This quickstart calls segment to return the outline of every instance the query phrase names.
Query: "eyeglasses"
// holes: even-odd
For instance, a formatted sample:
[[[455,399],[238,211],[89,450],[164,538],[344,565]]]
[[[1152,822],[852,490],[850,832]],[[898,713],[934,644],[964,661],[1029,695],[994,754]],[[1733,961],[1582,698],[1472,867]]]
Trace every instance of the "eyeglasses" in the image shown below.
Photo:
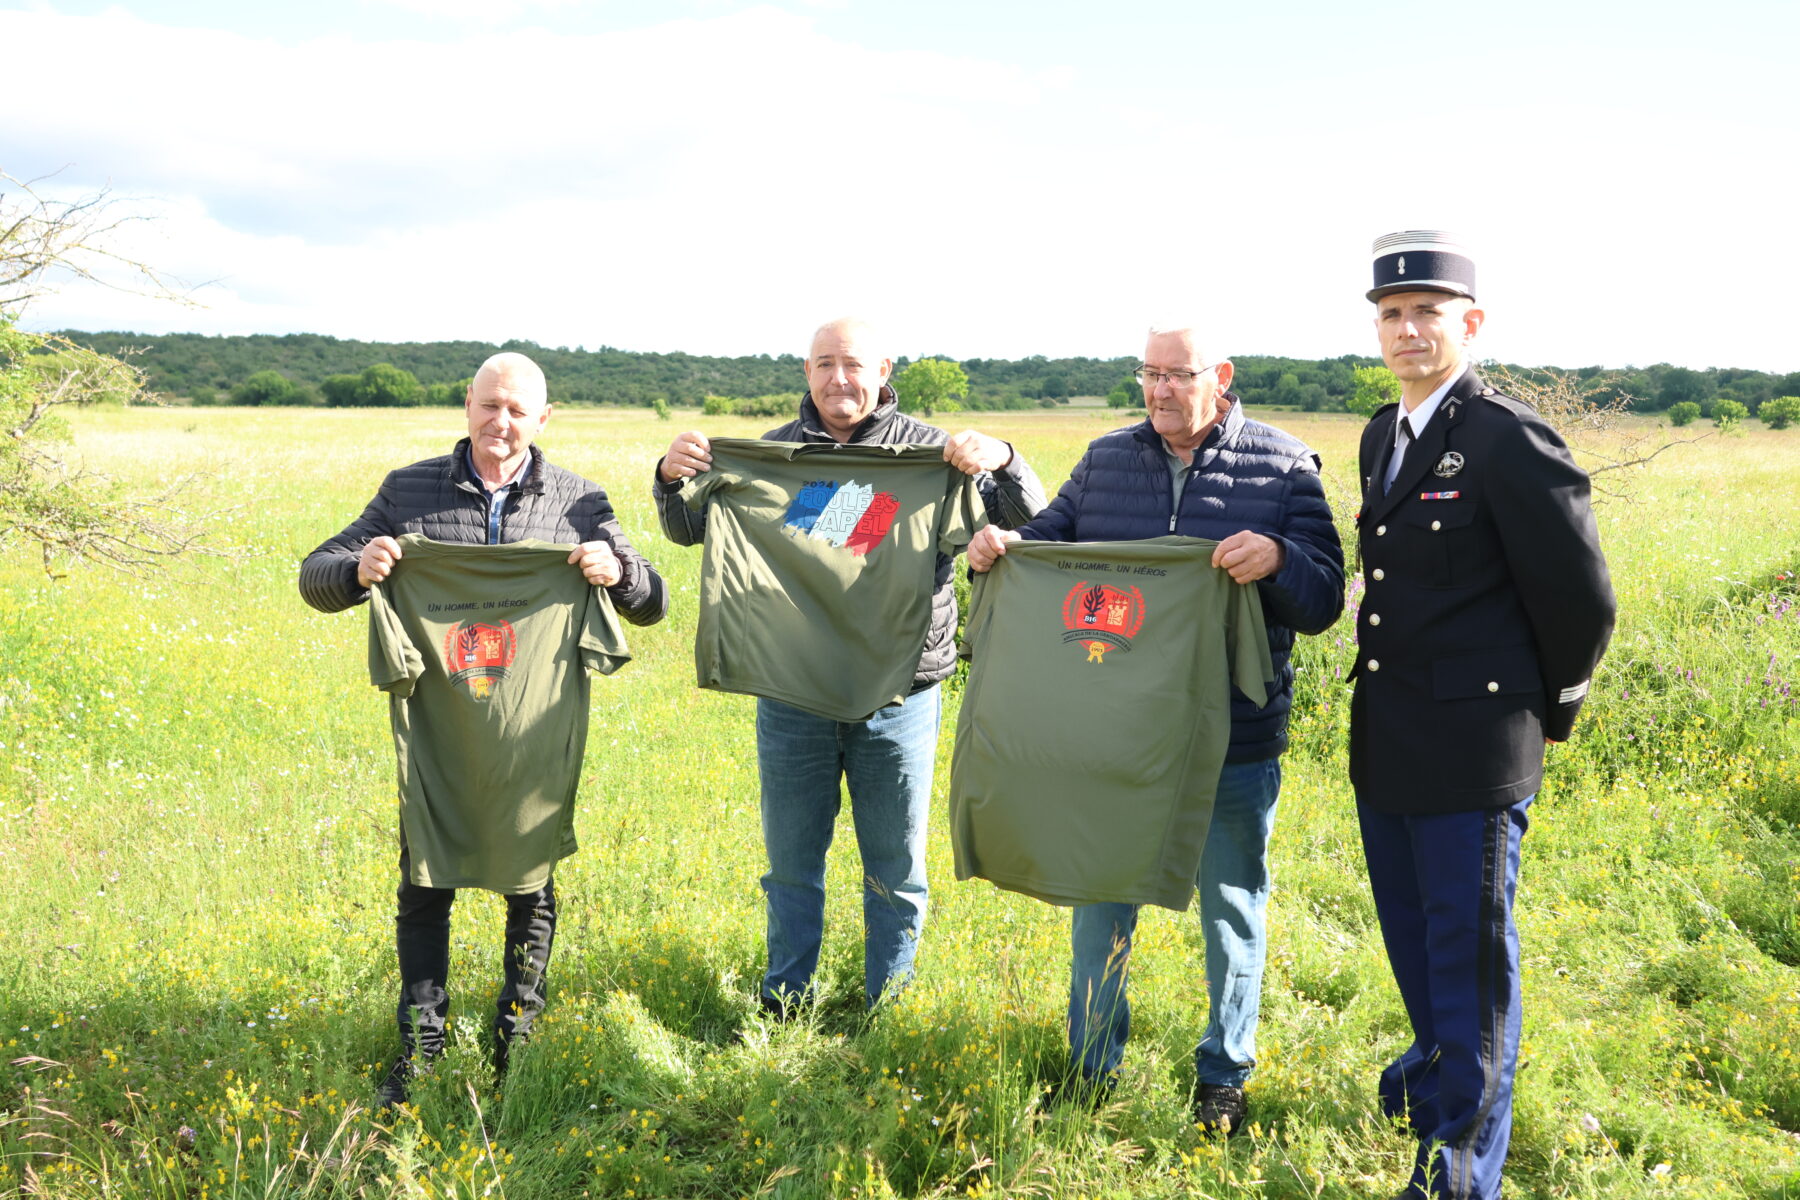
[[[1183,390],[1193,386],[1198,377],[1215,369],[1216,363],[1197,372],[1184,370],[1164,371],[1141,367],[1134,373],[1134,377],[1141,386],[1153,386],[1166,380],[1174,389]]]

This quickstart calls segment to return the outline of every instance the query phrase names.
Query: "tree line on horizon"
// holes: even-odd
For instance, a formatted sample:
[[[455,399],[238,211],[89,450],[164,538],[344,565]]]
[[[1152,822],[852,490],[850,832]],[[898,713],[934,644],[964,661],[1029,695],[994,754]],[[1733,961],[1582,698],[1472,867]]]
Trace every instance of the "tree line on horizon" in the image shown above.
[[[544,367],[554,402],[638,407],[703,406],[709,397],[751,398],[796,395],[803,385],[799,355],[708,356],[683,353],[552,347],[517,339],[498,344],[467,341],[383,343],[308,334],[221,335],[62,331],[60,336],[104,354],[128,356],[146,374],[151,390],[198,404],[396,406],[459,404],[475,365],[501,350],[524,352]],[[969,387],[959,406],[974,411],[1051,406],[1077,396],[1109,396],[1114,405],[1140,403],[1141,391],[1130,378],[1138,359],[1037,356],[1018,359],[974,358],[960,361]],[[1785,375],[1740,368],[1693,368],[1658,364],[1620,369],[1586,366],[1566,371],[1604,400],[1626,395],[1634,412],[1658,412],[1689,403],[1709,417],[1721,400],[1741,404],[1751,416],[1771,397],[1800,394],[1800,370]],[[1237,372],[1232,389],[1259,405],[1307,411],[1343,411],[1357,392],[1357,369],[1381,365],[1378,358],[1354,355],[1318,360],[1244,354],[1233,359]],[[1515,374],[1529,379],[1534,368],[1511,367]]]

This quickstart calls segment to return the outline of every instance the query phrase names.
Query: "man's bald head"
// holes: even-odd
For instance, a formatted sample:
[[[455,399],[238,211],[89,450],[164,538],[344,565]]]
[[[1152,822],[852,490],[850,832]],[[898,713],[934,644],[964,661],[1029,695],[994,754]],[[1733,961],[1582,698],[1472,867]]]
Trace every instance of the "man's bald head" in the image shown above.
[[[810,395],[822,427],[836,440],[843,442],[879,407],[881,393],[891,377],[893,363],[877,330],[867,321],[846,315],[827,322],[816,330],[809,347],[805,368]]]
[[[807,359],[809,364],[817,354],[822,341],[839,342],[854,344],[865,353],[880,358],[892,358],[886,351],[885,342],[876,326],[866,319],[851,315],[845,315],[825,322],[816,329],[809,344]]]
[[[484,482],[492,485],[508,481],[524,462],[532,443],[550,416],[546,382],[542,370],[525,355],[504,351],[488,358],[480,367],[469,386],[465,401],[472,465]]]
[[[478,369],[471,383],[471,394],[496,386],[501,386],[522,400],[534,400],[539,407],[547,401],[547,384],[541,368],[526,355],[515,352],[499,352],[486,359]]]

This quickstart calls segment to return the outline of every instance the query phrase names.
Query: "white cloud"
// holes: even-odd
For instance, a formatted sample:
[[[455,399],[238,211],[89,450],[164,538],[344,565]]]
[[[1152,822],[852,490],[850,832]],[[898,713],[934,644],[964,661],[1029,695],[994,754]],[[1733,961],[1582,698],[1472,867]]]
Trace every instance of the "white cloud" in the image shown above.
[[[580,7],[591,0],[363,0],[372,7],[387,7],[422,16],[487,28],[499,28],[529,14],[554,13]]]
[[[66,186],[91,185],[101,173],[168,196],[172,214],[141,253],[184,277],[222,279],[211,319],[232,325],[260,310],[273,322],[313,313],[306,327],[383,337],[502,336],[669,347],[696,343],[745,350],[790,343],[818,310],[892,308],[893,280],[957,274],[954,259],[980,255],[985,235],[1020,236],[1011,200],[970,180],[979,162],[1003,177],[1024,172],[991,120],[1038,104],[1046,86],[1007,64],[969,64],[936,54],[885,54],[830,42],[804,21],[769,8],[706,22],[677,21],[642,32],[571,38],[528,30],[441,47],[326,38],[291,49],[232,35],[160,28],[117,13],[98,18],[0,16],[20,38],[85,46],[96,78],[123,77],[137,60],[160,63],[170,85],[145,88],[132,121],[119,121],[116,95],[65,88],[69,101],[32,130],[24,146],[47,160],[57,146],[81,149]],[[55,87],[48,67],[20,87]],[[792,325],[762,328],[775,312]]]
[[[5,168],[18,173],[72,164],[54,186],[78,190],[110,180],[168,214],[129,243],[135,252],[184,279],[221,281],[197,315],[74,289],[32,313],[39,325],[323,332],[376,339],[470,337],[722,353],[790,351],[823,315],[850,310],[886,316],[904,352],[983,356],[1134,353],[1150,313],[1199,305],[1219,314],[1233,352],[1321,355],[1373,349],[1363,292],[1371,238],[1412,224],[1458,228],[1482,249],[1488,354],[1544,363],[1675,361],[1781,367],[1792,359],[1775,304],[1738,306],[1729,322],[1697,323],[1690,312],[1701,294],[1765,289],[1800,269],[1800,251],[1779,238],[1752,257],[1724,241],[1733,228],[1786,228],[1782,187],[1726,187],[1695,165],[1774,161],[1793,133],[1766,110],[1725,118],[1686,105],[1679,116],[1605,103],[1599,86],[1555,101],[1475,89],[1438,111],[1394,113],[1362,93],[1348,66],[1310,91],[1257,65],[1197,81],[1181,71],[1136,72],[1125,87],[1064,63],[875,48],[825,34],[810,16],[764,7],[607,34],[493,27],[449,41],[366,41],[339,32],[296,43],[153,24],[122,13],[0,12],[0,42],[41,49],[9,58],[9,87],[46,100],[8,130]],[[459,0],[393,0],[455,18]]]

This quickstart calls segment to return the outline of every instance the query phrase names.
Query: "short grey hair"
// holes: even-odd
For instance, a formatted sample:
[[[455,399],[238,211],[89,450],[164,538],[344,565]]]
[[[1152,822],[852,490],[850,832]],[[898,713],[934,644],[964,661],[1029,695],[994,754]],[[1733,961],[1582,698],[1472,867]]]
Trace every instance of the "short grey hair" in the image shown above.
[[[1147,329],[1146,339],[1164,335],[1186,334],[1201,357],[1201,367],[1211,367],[1230,359],[1230,355],[1223,352],[1223,347],[1216,342],[1216,335],[1204,331],[1213,328],[1213,323],[1203,323],[1197,320],[1178,319],[1154,322]]]

